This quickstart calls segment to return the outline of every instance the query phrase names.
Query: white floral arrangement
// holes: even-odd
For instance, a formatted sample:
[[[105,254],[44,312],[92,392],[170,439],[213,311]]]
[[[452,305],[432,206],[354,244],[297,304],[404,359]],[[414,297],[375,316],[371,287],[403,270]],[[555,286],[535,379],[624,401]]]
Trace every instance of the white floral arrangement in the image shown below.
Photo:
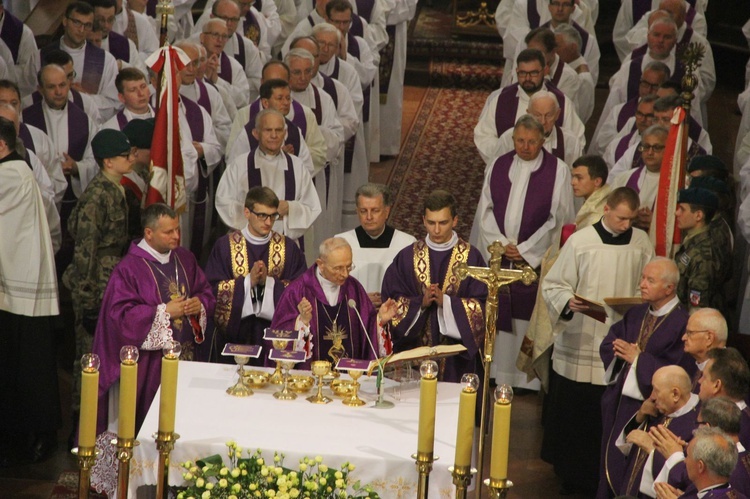
[[[229,463],[225,465],[222,458],[218,454],[193,462],[188,461],[180,464],[184,470],[183,477],[188,486],[178,492],[177,499],[207,499],[211,498],[234,499],[266,498],[283,499],[307,498],[314,499],[379,499],[379,495],[368,485],[361,485],[359,481],[352,483],[351,472],[355,470],[355,466],[349,462],[342,464],[340,469],[331,468],[324,464],[321,456],[301,459],[297,470],[293,470],[283,466],[284,454],[275,453],[272,462],[267,464],[259,449],[251,454],[248,449],[246,458],[242,458],[243,450],[234,441],[227,442]]]

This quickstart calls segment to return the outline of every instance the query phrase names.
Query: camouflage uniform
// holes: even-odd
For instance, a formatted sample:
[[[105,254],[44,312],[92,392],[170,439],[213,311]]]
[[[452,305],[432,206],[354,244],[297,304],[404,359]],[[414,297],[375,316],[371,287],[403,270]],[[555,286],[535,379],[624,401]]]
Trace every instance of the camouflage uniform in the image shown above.
[[[695,229],[685,237],[682,246],[674,257],[680,273],[680,280],[677,287],[677,295],[681,302],[692,308],[709,307],[724,311],[724,303],[723,288],[726,263],[713,240],[714,232],[710,230],[710,225]]]
[[[71,292],[75,317],[75,331],[76,353],[73,370],[74,378],[72,398],[74,411],[78,410],[80,399],[80,357],[90,352],[102,298],[110,275],[114,267],[121,259],[129,244],[128,229],[128,208],[122,187],[100,171],[92,180],[78,201],[69,219],[68,228],[75,241],[75,248],[72,262],[63,275],[63,282]]]

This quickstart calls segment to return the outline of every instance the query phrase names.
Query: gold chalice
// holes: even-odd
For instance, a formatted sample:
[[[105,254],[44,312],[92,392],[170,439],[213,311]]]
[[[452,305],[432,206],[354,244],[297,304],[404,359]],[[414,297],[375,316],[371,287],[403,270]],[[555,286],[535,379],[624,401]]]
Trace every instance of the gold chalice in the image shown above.
[[[271,384],[284,384],[284,378],[282,372],[281,362],[276,360],[276,366],[275,370],[268,380]],[[272,343],[274,348],[280,350],[285,348],[287,341],[281,340],[273,340]]]
[[[331,366],[330,361],[313,361],[311,364],[312,374],[318,377],[317,390],[317,394],[306,398],[309,402],[317,404],[325,404],[330,403],[332,399],[322,394],[323,382],[323,377],[330,372]]]
[[[289,370],[294,366],[294,362],[288,362],[284,361],[280,363],[283,370],[283,389],[273,394],[274,397],[280,400],[293,400],[297,398],[297,394],[289,389]]]
[[[244,365],[248,363],[248,357],[241,355],[234,355],[235,362],[239,365],[237,370],[238,378],[236,384],[226,389],[226,393],[232,396],[245,397],[252,395],[254,393],[250,387],[246,384],[244,373]]]
[[[357,380],[363,375],[362,371],[356,370],[349,370],[349,374],[353,381],[353,387],[351,395],[347,398],[342,401],[343,404],[349,406],[362,406],[366,404],[366,402],[358,397],[358,392],[360,385]]]

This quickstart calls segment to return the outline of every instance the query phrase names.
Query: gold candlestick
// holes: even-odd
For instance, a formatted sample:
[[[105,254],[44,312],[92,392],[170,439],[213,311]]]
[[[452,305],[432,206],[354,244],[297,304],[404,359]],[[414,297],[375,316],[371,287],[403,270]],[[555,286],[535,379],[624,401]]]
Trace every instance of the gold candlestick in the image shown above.
[[[418,481],[417,499],[425,499],[428,497],[429,477],[433,466],[433,462],[439,458],[434,456],[432,452],[428,453],[418,452],[411,456],[415,461],[415,462],[419,476]]]
[[[135,446],[139,445],[138,441],[132,438],[116,438],[110,442],[117,447],[118,470],[117,499],[125,499],[128,497],[130,462],[133,455],[133,450]]]
[[[79,499],[85,499],[89,497],[91,474],[91,469],[95,463],[98,451],[94,445],[90,447],[79,447],[72,449],[71,453],[77,456],[77,460],[79,469],[79,474],[78,495]]]
[[[488,487],[488,490],[490,499],[505,499],[507,496],[509,490],[513,485],[512,481],[508,480],[509,479],[497,480],[488,478],[484,481],[484,485]]]
[[[174,448],[175,441],[180,438],[179,434],[172,432],[163,432],[159,431],[153,435],[159,455],[158,475],[156,497],[159,499],[168,499],[168,489],[170,453]]]
[[[475,474],[477,470],[468,466],[452,466],[448,468],[453,478],[453,483],[456,488],[455,499],[467,499],[467,491]]]

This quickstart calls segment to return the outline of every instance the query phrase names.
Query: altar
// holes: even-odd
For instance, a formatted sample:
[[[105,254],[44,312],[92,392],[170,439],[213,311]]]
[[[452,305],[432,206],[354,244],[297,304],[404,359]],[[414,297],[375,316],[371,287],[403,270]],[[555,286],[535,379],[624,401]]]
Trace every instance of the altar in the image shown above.
[[[325,405],[310,404],[303,395],[292,401],[281,401],[272,397],[279,385],[269,385],[244,398],[228,396],[225,390],[236,381],[237,366],[192,362],[179,362],[175,431],[180,435],[170,456],[169,485],[184,484],[180,463],[218,454],[226,461],[226,442],[232,440],[251,453],[260,448],[267,460],[275,451],[285,455],[285,464],[293,469],[303,457],[322,456],[327,465],[337,467],[348,461],[357,466],[351,478],[372,485],[382,498],[409,499],[416,497],[418,475],[412,455],[417,449],[419,390],[414,389],[390,393],[389,399],[396,403],[393,409],[374,409],[371,404],[376,400],[375,377],[361,379],[360,397],[369,403],[361,408],[342,405],[340,397]],[[438,386],[434,453],[438,458],[429,479],[430,498],[454,498],[454,488],[448,467],[452,465],[454,458],[460,384],[440,382]],[[129,497],[154,497],[158,472],[158,456],[153,436],[158,427],[159,397],[158,392],[140,431],[131,466]]]

